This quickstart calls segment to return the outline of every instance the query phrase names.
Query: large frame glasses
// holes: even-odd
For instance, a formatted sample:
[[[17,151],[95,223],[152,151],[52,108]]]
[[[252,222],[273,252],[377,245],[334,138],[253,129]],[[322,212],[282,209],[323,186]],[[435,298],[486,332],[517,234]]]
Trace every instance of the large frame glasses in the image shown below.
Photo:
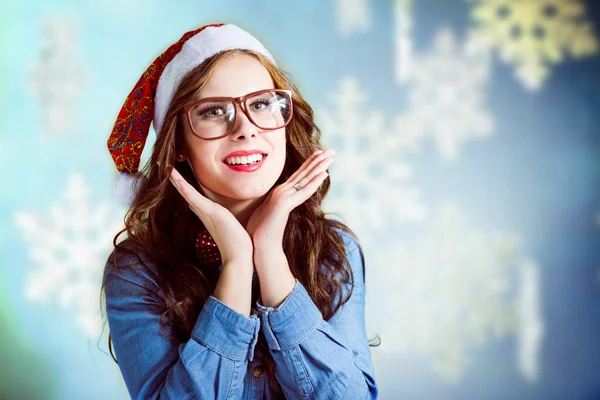
[[[282,128],[288,125],[292,118],[293,113],[292,100],[292,89],[264,89],[238,97],[215,97],[205,98],[193,103],[188,104],[183,107],[183,111],[186,115],[190,128],[195,135],[203,139],[210,140],[222,138],[230,134],[237,122],[238,116],[238,106],[247,117],[251,123],[262,130],[274,130]]]

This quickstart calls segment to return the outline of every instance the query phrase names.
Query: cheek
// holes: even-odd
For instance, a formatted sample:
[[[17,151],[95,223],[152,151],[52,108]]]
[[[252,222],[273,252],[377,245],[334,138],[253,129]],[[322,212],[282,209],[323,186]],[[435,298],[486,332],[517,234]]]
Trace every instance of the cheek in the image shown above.
[[[285,132],[281,133],[283,134],[277,136],[274,147],[275,147],[275,153],[277,158],[277,162],[278,166],[282,169],[285,163],[286,155],[286,151],[287,149],[286,144],[287,142]]]
[[[211,149],[206,146],[197,146],[197,145],[188,151],[188,156],[193,168],[193,169],[199,179],[202,175],[206,176],[207,174],[212,175],[212,171],[214,171],[218,166],[216,163],[215,154],[216,150]]]

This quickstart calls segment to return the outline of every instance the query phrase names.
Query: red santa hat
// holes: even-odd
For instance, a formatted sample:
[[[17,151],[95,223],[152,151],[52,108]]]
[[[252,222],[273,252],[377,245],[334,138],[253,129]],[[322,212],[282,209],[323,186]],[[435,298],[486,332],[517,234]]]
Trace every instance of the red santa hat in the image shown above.
[[[154,61],[143,74],[128,96],[118,116],[107,143],[109,151],[120,174],[115,183],[114,189],[116,198],[123,204],[131,204],[137,188],[134,188],[135,180],[139,174],[138,169],[142,152],[152,123],[156,134],[160,134],[166,113],[174,94],[185,75],[207,59],[223,51],[237,49],[251,50],[263,55],[276,65],[272,56],[258,40],[247,32],[232,24],[211,24],[186,33]]]

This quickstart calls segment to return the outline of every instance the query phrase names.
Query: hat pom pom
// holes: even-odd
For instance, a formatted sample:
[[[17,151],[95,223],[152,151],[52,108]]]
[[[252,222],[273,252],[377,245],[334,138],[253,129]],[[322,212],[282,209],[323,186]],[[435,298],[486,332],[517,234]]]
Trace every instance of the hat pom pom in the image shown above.
[[[119,204],[128,206],[132,203],[136,195],[139,184],[138,178],[141,178],[139,173],[132,174],[124,173],[120,173],[114,184],[113,191],[115,197]]]

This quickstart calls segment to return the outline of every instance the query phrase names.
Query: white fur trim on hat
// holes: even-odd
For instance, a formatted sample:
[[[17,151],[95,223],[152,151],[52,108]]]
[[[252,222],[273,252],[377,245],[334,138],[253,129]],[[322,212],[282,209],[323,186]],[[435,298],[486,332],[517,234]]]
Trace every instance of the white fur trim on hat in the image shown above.
[[[141,181],[136,181],[139,175],[141,180],[142,178],[139,173],[133,174],[124,173],[120,173],[114,183],[113,189],[114,195],[119,204],[126,206],[131,205],[139,188]]]
[[[232,24],[227,24],[219,27],[208,27],[186,41],[181,50],[166,66],[159,79],[154,100],[154,112],[153,123],[156,134],[160,132],[169,106],[174,94],[185,75],[207,59],[222,51],[236,49],[244,49],[254,51],[267,57],[271,63],[276,64],[271,54],[254,36]]]

